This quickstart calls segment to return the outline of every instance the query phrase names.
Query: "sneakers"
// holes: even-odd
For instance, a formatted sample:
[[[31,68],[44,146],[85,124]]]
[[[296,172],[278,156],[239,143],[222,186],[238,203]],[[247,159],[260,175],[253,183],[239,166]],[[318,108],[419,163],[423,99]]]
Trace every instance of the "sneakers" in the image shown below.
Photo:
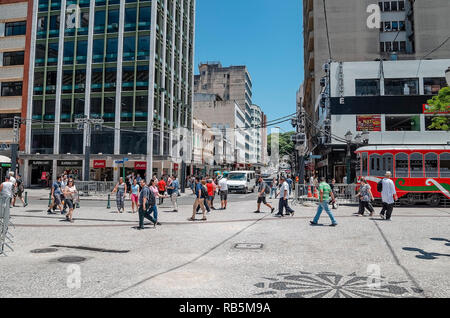
[[[272,215],[275,210],[275,208],[272,208],[271,211]]]
[[[336,223],[333,223],[329,226],[331,227],[335,227],[339,224]]]
[[[314,222],[315,221],[310,221],[310,225],[315,226],[319,224]]]
[[[385,215],[380,213],[381,220],[382,218],[384,220],[385,219]]]
[[[258,211],[254,211],[254,213],[255,213],[257,214],[262,212]]]

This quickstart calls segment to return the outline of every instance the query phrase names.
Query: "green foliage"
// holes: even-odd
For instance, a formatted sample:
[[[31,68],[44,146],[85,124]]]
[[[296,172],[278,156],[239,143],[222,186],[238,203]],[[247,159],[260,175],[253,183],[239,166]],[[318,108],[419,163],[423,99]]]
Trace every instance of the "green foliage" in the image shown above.
[[[280,157],[281,157],[285,155],[292,155],[295,149],[295,145],[294,144],[291,140],[291,136],[292,136],[296,133],[294,132],[287,132],[289,133],[284,133],[280,134],[279,139]],[[272,135],[268,135],[268,150],[269,156],[271,153],[271,139]]]
[[[450,112],[450,87],[446,87],[441,89],[438,95],[433,97],[433,98],[427,102],[431,106],[430,110],[438,116],[433,118],[433,123],[428,127],[431,129],[441,130],[446,131],[450,131],[450,116],[439,116],[439,112],[440,113]]]

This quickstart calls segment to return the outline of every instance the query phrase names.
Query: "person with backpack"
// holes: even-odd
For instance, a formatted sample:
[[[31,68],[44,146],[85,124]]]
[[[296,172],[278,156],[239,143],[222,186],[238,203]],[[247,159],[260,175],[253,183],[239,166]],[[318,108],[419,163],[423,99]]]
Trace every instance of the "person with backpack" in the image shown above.
[[[378,192],[380,192],[382,197],[382,201],[383,207],[380,213],[381,218],[390,221],[393,210],[394,205],[398,198],[393,181],[390,179],[392,175],[391,171],[387,171],[384,179],[378,183],[377,188]]]
[[[270,188],[263,179],[261,175],[258,180],[259,187],[258,188],[257,210],[253,213],[261,213],[260,209],[261,203],[263,203],[268,207],[271,209],[271,213],[273,213],[275,209],[266,201],[266,195],[270,194],[271,190]]]
[[[25,207],[29,204],[24,202],[23,196],[24,188],[23,181],[20,174],[19,174],[16,180],[16,184],[17,192],[15,196],[13,202],[14,200],[13,206],[15,206],[15,202],[17,197],[22,201],[23,205],[23,207]]]
[[[196,177],[195,182],[195,190],[196,200],[194,201],[193,208],[193,212],[192,217],[188,220],[192,221],[196,220],[195,216],[196,216],[197,209],[199,206],[202,210],[203,214],[202,222],[207,220],[206,215],[206,209],[204,203],[207,196],[207,191],[205,187],[202,184],[199,177]]]
[[[139,219],[139,223],[138,230],[144,230],[144,218],[147,218],[153,224],[155,228],[157,224],[157,219],[153,218],[150,211],[156,206],[156,198],[153,192],[149,188],[146,184],[145,179],[141,179],[140,185],[142,189],[139,193],[138,205]],[[153,183],[153,180],[150,181]],[[157,211],[156,216],[157,218]]]

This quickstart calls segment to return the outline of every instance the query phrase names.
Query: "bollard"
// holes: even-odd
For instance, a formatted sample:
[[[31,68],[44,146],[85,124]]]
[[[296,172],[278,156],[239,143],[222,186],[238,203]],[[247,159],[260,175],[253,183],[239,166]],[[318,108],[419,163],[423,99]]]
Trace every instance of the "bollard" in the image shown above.
[[[108,194],[107,209],[111,209],[110,196],[110,194]]]
[[[27,192],[25,192],[25,200],[24,198],[25,205],[28,205],[28,201]]]

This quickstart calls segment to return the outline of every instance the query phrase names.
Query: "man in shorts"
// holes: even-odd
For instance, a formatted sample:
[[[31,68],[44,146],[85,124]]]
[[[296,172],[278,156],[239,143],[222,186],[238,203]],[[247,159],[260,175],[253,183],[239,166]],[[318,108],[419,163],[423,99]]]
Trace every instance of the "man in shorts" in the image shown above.
[[[266,201],[266,188],[270,193],[270,189],[269,187],[265,182],[261,176],[260,175],[258,182],[259,184],[258,191],[257,210],[253,213],[261,213],[260,209],[261,203],[263,203],[268,207],[271,209],[271,213],[273,213],[275,209]]]
[[[226,210],[227,206],[227,200],[228,192],[227,179],[223,177],[223,178],[220,179],[218,187],[219,187],[220,194],[221,200],[221,210]]]

